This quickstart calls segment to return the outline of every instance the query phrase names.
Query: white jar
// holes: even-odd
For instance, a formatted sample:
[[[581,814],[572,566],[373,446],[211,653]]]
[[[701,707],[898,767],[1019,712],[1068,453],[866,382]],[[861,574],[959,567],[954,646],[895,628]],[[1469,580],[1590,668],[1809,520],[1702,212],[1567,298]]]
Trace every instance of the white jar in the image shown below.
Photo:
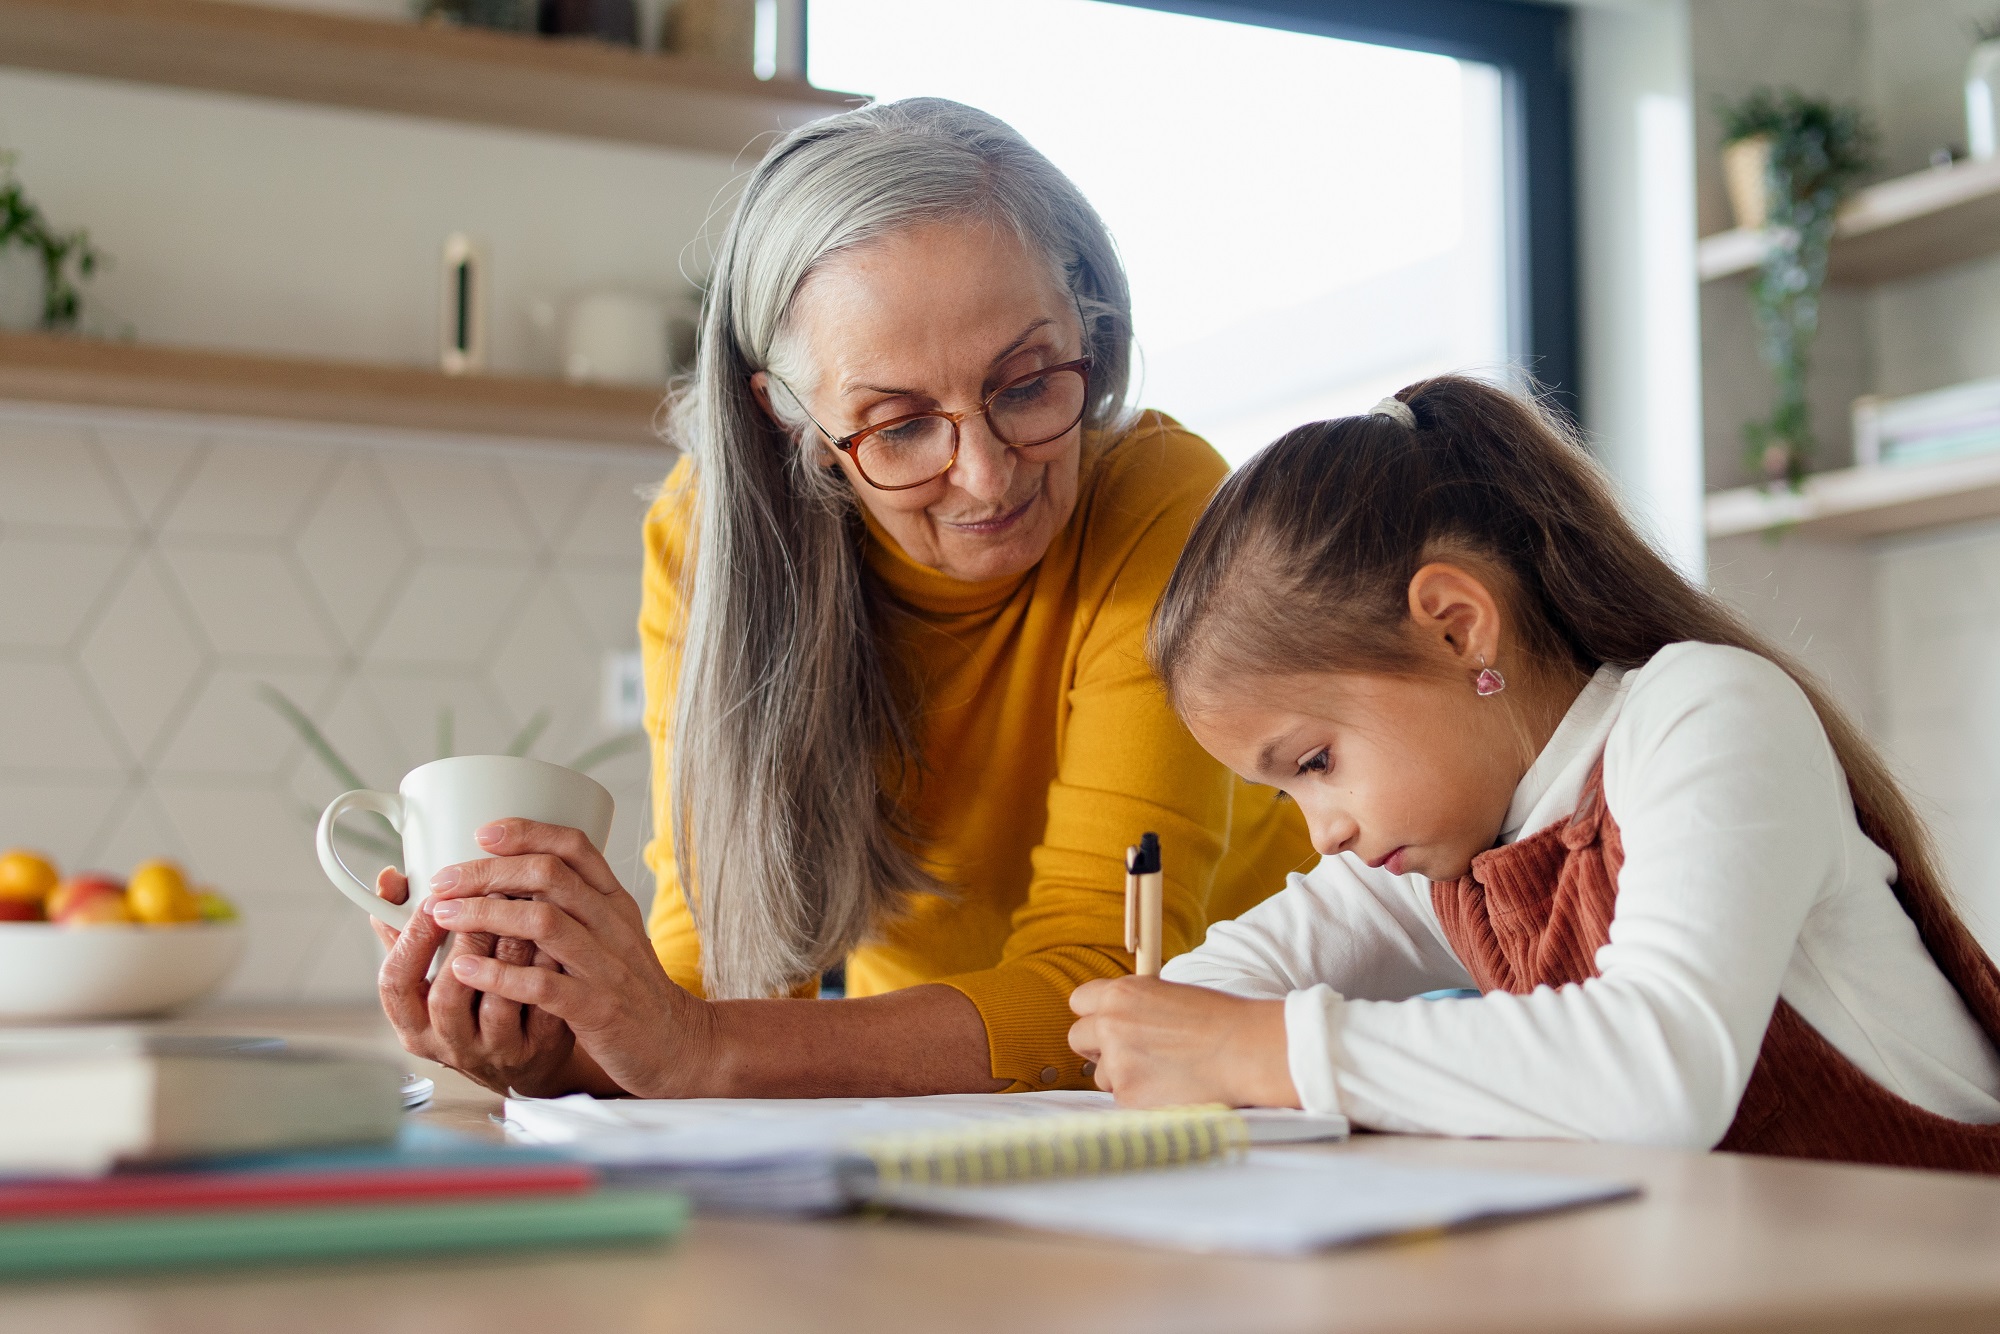
[[[1968,65],[1965,82],[1968,151],[1972,159],[1992,159],[2000,149],[2000,37],[1981,42],[1974,48]]]
[[[573,382],[624,384],[664,388],[670,371],[669,312],[667,300],[650,294],[627,290],[607,289],[584,293],[571,302],[564,332],[563,367],[565,378]]]

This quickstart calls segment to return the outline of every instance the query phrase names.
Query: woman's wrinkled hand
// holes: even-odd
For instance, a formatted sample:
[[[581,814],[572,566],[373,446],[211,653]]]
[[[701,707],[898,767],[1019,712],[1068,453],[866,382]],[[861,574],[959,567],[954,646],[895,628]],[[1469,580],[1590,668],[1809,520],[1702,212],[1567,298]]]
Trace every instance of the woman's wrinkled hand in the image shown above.
[[[575,1038],[562,1020],[494,993],[483,994],[466,984],[452,968],[458,959],[479,958],[551,970],[555,961],[538,955],[532,943],[474,932],[451,935],[447,956],[434,979],[429,977],[431,965],[447,932],[423,911],[416,911],[402,932],[370,918],[388,953],[378,977],[378,990],[386,1014],[408,1052],[459,1071],[495,1092],[547,1097],[576,1090],[570,1068]],[[407,901],[409,888],[403,874],[386,867],[377,878],[377,895],[395,904]]]
[[[1200,987],[1164,982],[1154,977],[1127,977],[1086,981],[1071,994],[1070,1007],[1080,1017],[1068,1034],[1071,1048],[1095,1065],[1095,1082],[1123,1105],[1151,1107],[1220,1102],[1232,1106],[1300,1106],[1287,1063],[1283,1001],[1247,999]]]
[[[658,960],[637,904],[621,885],[603,857],[579,830],[512,818],[481,827],[475,837],[493,856],[438,871],[421,912],[440,931],[476,933],[531,950],[536,963],[509,953],[458,952],[447,965],[458,984],[553,1017],[567,1025],[581,1051],[623,1090],[641,1097],[689,1096],[699,1091],[713,1064],[715,1043],[712,1007],[670,981]]]

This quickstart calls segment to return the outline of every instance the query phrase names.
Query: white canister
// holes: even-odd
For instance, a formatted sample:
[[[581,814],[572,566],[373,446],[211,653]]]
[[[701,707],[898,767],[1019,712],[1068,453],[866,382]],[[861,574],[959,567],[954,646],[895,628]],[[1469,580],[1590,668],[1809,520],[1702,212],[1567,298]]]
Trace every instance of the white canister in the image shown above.
[[[583,294],[571,301],[564,326],[562,360],[564,377],[571,381],[664,386],[671,370],[668,324],[670,311],[668,301],[646,293],[623,290],[602,290]]]
[[[1974,48],[1968,65],[1965,83],[1968,151],[1972,159],[1992,159],[2000,149],[2000,37],[1979,42]]]

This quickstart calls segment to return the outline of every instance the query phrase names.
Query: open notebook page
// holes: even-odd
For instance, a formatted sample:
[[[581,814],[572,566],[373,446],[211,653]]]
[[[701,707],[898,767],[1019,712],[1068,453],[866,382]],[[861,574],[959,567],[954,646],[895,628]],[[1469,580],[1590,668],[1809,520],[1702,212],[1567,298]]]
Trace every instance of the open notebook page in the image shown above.
[[[1351,1153],[1327,1154],[1254,1151],[1244,1159],[1147,1172],[969,1187],[899,1186],[872,1191],[870,1198],[896,1207],[1192,1250],[1288,1255],[1377,1238],[1427,1231],[1629,1197],[1637,1187],[1613,1181],[1396,1164]]]

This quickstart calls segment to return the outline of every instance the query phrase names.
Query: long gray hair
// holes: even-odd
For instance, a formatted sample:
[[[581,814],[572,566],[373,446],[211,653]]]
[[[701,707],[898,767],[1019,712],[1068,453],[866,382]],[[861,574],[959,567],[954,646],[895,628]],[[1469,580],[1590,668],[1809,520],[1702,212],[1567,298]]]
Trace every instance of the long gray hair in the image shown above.
[[[752,373],[768,369],[807,393],[812,350],[789,346],[786,318],[795,295],[813,270],[832,256],[923,222],[981,219],[1011,231],[1046,261],[1077,302],[1093,373],[1085,428],[1113,426],[1124,411],[1131,347],[1130,298],[1122,266],[1099,216],[1066,176],[1001,120],[956,102],[923,98],[861,108],[801,127],[779,142],[748,179],[714,261],[694,371],[669,412],[669,436],[693,458],[696,525],[684,592],[688,614],[671,738],[671,831],[679,878],[702,941],[705,990],[715,998],[780,995],[840,960],[916,893],[941,889],[915,850],[918,840],[894,794],[918,774],[916,707],[885,655],[883,604],[865,567],[859,506],[842,473],[822,466],[824,446],[797,421],[775,424],[752,395]],[[774,411],[797,412],[787,395],[772,394]]]

